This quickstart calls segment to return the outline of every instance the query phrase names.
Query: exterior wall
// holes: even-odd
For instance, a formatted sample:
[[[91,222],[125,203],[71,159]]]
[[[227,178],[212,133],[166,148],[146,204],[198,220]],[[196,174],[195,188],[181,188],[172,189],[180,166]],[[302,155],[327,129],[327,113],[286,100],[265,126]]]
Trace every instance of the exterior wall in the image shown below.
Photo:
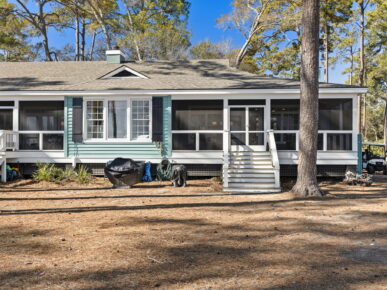
[[[65,132],[64,151],[65,157],[70,157],[78,159],[82,161],[89,159],[101,159],[102,162],[106,160],[118,157],[131,158],[138,160],[159,160],[162,156],[161,150],[162,151],[169,153],[171,148],[170,139],[170,133],[171,123],[170,125],[171,116],[170,112],[171,102],[170,97],[164,97],[163,106],[165,108],[164,115],[164,135],[163,150],[160,149],[158,145],[152,142],[90,142],[74,143],[72,140],[72,105],[73,97],[65,97]]]

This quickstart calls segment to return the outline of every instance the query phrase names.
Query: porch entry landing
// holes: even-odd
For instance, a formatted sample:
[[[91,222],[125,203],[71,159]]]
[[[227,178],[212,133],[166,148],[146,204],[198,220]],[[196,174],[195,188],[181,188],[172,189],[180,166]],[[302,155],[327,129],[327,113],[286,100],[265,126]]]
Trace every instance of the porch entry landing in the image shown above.
[[[279,171],[279,164],[273,130],[267,130],[266,109],[264,105],[244,106],[229,106],[229,112],[227,120],[225,118],[225,124],[227,129],[225,133],[223,174],[224,190],[231,192],[249,192],[253,193],[274,192],[280,192]]]

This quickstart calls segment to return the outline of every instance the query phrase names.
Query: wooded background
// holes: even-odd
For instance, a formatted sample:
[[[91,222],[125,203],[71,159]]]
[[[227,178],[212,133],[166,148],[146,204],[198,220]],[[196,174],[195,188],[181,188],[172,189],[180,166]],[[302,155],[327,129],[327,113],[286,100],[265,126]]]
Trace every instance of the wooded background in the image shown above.
[[[0,61],[88,61],[105,59],[105,50],[118,46],[124,51],[130,60],[137,61],[229,58],[231,63],[241,69],[263,75],[300,79],[301,22],[302,0],[230,0],[231,11],[217,19],[217,25],[225,29],[236,30],[242,34],[245,40],[243,47],[231,47],[230,41],[215,43],[204,40],[192,46],[190,42],[190,32],[187,26],[190,8],[190,1],[184,0],[31,0],[0,0]],[[320,66],[323,73],[321,79],[325,82],[335,82],[329,75],[329,71],[339,63],[344,63],[347,68],[342,73],[349,77],[345,83],[369,87],[369,93],[362,98],[361,130],[367,141],[387,141],[386,93],[387,65],[386,45],[387,41],[387,0],[322,0],[320,7]],[[74,38],[61,48],[50,42],[48,29],[54,29],[59,32],[70,29],[74,31]]]

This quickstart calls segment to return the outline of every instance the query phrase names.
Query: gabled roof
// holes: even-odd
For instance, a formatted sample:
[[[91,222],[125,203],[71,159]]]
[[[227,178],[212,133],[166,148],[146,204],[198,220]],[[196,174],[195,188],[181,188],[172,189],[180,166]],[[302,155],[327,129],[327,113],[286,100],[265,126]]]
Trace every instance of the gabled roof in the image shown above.
[[[194,60],[190,61],[165,61],[138,63],[132,62],[121,64],[109,64],[104,61],[98,62],[6,62],[0,63],[0,91],[95,91],[118,90],[197,90],[242,89],[299,89],[299,81],[294,80],[260,76],[238,70],[229,66],[227,60]],[[139,74],[147,78],[102,78],[110,73],[124,67]],[[322,83],[320,88],[359,88],[359,87],[340,84]]]

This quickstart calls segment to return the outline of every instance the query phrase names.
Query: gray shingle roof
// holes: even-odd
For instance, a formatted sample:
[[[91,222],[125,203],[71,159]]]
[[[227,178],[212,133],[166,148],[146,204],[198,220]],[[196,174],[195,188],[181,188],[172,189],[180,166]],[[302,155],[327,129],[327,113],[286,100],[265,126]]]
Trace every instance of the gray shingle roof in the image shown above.
[[[229,66],[227,60],[194,60],[192,61],[165,61],[141,63],[129,62],[122,64],[109,64],[103,61],[99,62],[6,62],[0,63],[0,91],[87,91],[120,90],[199,90],[222,89],[299,89],[299,82],[294,80],[268,77],[263,77],[238,70]],[[101,77],[122,66],[126,66],[146,76],[150,79],[135,78],[123,79],[100,79]],[[320,88],[356,88],[349,85],[321,83]]]

